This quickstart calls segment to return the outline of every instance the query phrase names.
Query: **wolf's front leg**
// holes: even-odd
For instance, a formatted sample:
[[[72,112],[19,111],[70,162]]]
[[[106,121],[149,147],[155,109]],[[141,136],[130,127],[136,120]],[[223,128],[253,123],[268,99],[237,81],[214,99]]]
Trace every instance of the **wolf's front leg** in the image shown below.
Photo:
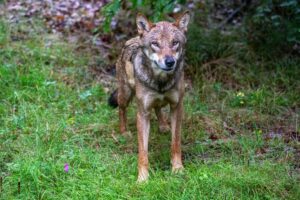
[[[147,112],[140,109],[138,109],[137,118],[138,141],[138,182],[143,182],[147,180],[149,175],[148,170],[148,143],[150,127],[150,112]]]
[[[172,172],[176,172],[175,173],[182,170],[183,168],[181,150],[181,127],[183,111],[183,105],[182,98],[178,103],[177,105],[171,105],[171,126],[172,136],[171,149],[171,153],[172,159],[171,157],[172,168]]]

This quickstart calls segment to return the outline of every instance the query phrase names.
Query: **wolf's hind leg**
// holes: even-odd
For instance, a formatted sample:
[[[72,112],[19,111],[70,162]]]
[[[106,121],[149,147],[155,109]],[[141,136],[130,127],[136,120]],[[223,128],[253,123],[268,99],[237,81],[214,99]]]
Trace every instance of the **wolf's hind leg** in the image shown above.
[[[126,117],[127,108],[131,99],[132,99],[133,93],[129,86],[125,85],[124,85],[118,88],[118,99],[119,113],[119,117],[120,131],[122,134],[126,132],[127,128],[127,115]]]
[[[168,123],[167,118],[165,114],[162,110],[162,108],[158,107],[156,108],[155,109],[155,113],[157,117],[159,125],[159,132],[161,133],[165,133],[169,131],[170,129],[170,127]]]

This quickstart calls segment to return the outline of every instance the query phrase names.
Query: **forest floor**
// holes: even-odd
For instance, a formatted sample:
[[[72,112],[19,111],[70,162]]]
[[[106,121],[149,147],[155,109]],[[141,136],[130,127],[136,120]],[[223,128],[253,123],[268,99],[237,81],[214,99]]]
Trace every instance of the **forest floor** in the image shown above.
[[[136,183],[137,175],[137,142],[135,122],[135,112],[136,108],[134,102],[129,109],[129,129],[132,134],[120,135],[118,131],[118,112],[107,105],[108,92],[114,85],[114,78],[109,71],[112,67],[100,68],[106,62],[95,48],[82,42],[70,42],[70,37],[48,32],[43,23],[38,19],[12,25],[5,19],[0,17],[0,199],[177,199],[300,199],[300,137],[299,130],[300,80],[300,57],[286,56],[264,60],[253,52],[236,36],[221,35],[201,30],[195,25],[191,25],[188,37],[187,54],[187,85],[184,105],[185,111],[182,134],[182,145],[185,170],[180,174],[172,174],[170,168],[170,134],[160,134],[157,130],[157,123],[153,114],[149,144],[150,178],[148,182],[143,184]]]

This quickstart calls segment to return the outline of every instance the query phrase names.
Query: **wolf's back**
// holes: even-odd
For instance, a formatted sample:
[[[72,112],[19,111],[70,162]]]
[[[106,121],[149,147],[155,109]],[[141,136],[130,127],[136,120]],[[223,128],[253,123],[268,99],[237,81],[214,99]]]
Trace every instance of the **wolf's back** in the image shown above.
[[[122,53],[117,62],[117,65],[119,64],[124,65],[125,62],[128,61],[133,62],[134,57],[136,56],[137,52],[140,47],[140,39],[139,37],[135,37],[127,41],[122,49]],[[117,68],[122,66],[115,66],[117,67]],[[122,63],[119,63],[120,62]]]
[[[122,49],[121,55],[119,57],[116,63],[117,79],[119,80],[118,82],[127,82],[127,81],[126,63],[127,62],[133,63],[133,61],[140,47],[140,39],[139,37],[135,37],[127,41]],[[118,89],[116,89],[110,96],[108,100],[108,104],[112,107],[114,108],[118,107]]]

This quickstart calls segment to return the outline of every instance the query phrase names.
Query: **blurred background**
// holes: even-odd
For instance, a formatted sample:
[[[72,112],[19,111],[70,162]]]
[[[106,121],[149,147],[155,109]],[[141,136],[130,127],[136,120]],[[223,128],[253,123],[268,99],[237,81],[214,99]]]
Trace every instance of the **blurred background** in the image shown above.
[[[60,199],[64,198],[79,199],[87,198],[114,199],[164,199],[251,199],[299,199],[300,141],[299,128],[300,82],[300,3],[296,0],[170,0],[131,0],[127,1],[113,0],[0,0],[0,199]],[[118,134],[118,113],[106,105],[108,94],[116,88],[115,63],[125,41],[137,35],[135,20],[137,13],[141,12],[153,22],[164,20],[172,21],[173,17],[186,10],[191,11],[192,17],[187,36],[185,67],[186,79],[185,113],[182,138],[185,174],[174,176],[169,171],[169,135],[162,135],[157,132],[155,119],[151,128],[150,150],[151,176],[149,183],[144,186],[135,185],[137,148],[134,103],[129,109],[129,135]],[[64,166],[68,166],[68,172],[64,171]]]

